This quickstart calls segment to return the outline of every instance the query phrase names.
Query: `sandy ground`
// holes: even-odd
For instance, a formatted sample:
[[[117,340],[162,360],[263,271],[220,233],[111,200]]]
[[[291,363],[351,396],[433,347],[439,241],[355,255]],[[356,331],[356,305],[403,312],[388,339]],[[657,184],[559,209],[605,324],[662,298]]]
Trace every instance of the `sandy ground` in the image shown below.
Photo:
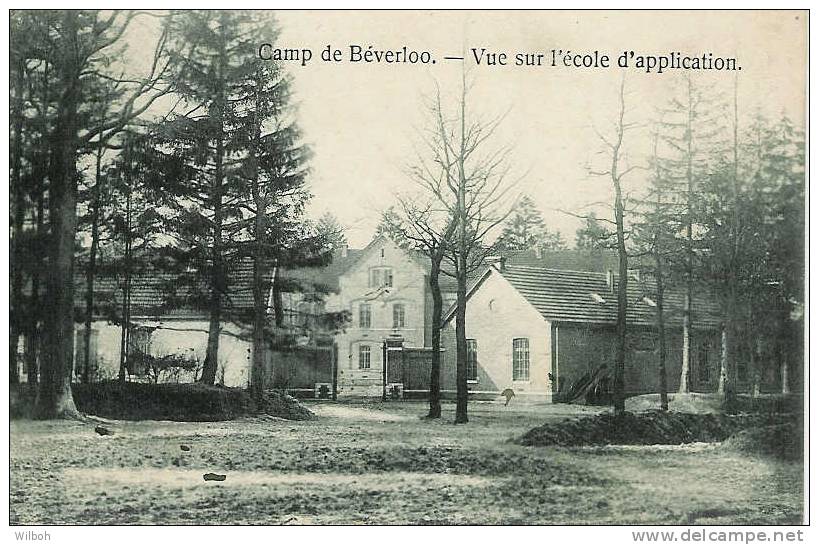
[[[596,411],[588,407],[503,405],[495,403],[472,403],[469,425],[452,425],[454,406],[445,404],[443,420],[430,422],[418,418],[425,412],[423,403],[393,402],[364,404],[310,404],[320,419],[304,423],[265,418],[216,423],[114,422],[109,425],[116,435],[105,437],[94,434],[92,423],[12,421],[11,429],[10,515],[12,524],[598,524],[612,523],[679,524],[796,524],[802,519],[803,465],[729,453],[712,444],[654,447],[536,448],[513,445],[508,440],[539,424]],[[201,475],[208,472],[227,474],[224,482],[205,482]]]

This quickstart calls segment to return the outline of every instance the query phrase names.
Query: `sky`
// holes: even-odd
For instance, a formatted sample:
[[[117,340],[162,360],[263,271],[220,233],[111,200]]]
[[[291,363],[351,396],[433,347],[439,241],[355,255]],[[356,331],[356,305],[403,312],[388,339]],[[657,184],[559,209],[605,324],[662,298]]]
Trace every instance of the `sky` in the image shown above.
[[[276,11],[281,30],[276,47],[312,49],[312,61],[284,63],[292,76],[298,123],[314,153],[309,184],[313,197],[307,213],[316,218],[330,210],[344,226],[351,247],[362,247],[371,240],[382,211],[395,202],[396,195],[412,188],[405,171],[415,156],[419,131],[430,125],[424,101],[439,85],[446,99],[458,92],[462,68],[465,62],[472,85],[469,100],[470,113],[484,119],[505,115],[491,146],[510,146],[509,162],[521,180],[516,190],[529,194],[542,211],[548,227],[559,230],[571,244],[581,220],[562,211],[583,214],[595,209],[601,217],[610,213],[600,203],[611,202],[610,181],[589,175],[589,169],[604,159],[599,134],[610,135],[616,115],[619,80],[625,72],[627,119],[638,126],[626,136],[627,161],[636,165],[644,162],[652,120],[680,86],[679,71],[646,74],[639,70],[550,67],[550,49],[610,55],[613,63],[623,50],[661,56],[675,50],[694,57],[710,52],[716,56],[737,58],[741,72],[694,72],[697,83],[729,97],[737,74],[740,115],[745,120],[758,109],[778,118],[783,112],[804,127],[807,65],[807,16],[804,12],[748,11],[713,12],[587,11],[504,12],[500,11],[406,11],[376,12]],[[347,62],[351,44],[383,50],[429,51],[436,64],[372,64]],[[473,48],[510,53],[544,53],[543,67],[477,66],[469,52]],[[344,63],[324,62],[318,56],[327,45],[342,50]],[[626,182],[637,191],[645,181],[639,170]],[[465,54],[465,61],[442,59]]]

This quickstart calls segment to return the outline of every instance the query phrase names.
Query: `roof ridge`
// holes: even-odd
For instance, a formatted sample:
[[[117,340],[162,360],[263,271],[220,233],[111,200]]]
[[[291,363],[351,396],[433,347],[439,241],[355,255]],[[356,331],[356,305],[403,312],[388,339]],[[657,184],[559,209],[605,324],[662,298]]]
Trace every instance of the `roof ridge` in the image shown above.
[[[568,269],[561,269],[545,267],[541,267],[532,265],[511,264],[506,266],[506,270],[513,269],[530,269],[538,271],[544,271],[562,274],[571,273],[585,275],[599,275],[604,276],[608,273],[603,272]]]

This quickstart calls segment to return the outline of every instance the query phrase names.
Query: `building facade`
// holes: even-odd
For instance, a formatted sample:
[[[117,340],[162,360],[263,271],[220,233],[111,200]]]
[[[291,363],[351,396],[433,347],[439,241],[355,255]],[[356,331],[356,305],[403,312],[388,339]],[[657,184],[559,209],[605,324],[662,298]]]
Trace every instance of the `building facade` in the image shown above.
[[[328,311],[348,311],[351,320],[335,337],[338,356],[338,395],[376,397],[382,395],[390,364],[397,367],[402,350],[428,346],[429,331],[427,271],[423,263],[412,254],[401,249],[386,236],[379,236],[356,256],[339,276],[337,294],[328,298],[326,305]]]

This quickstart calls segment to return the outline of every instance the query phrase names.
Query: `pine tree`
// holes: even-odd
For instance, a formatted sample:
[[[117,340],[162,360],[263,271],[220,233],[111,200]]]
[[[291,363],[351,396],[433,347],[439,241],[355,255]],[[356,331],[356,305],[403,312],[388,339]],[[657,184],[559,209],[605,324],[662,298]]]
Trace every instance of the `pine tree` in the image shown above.
[[[647,297],[655,302],[655,315],[658,338],[658,378],[661,410],[668,411],[668,380],[666,364],[666,301],[665,297],[666,285],[669,280],[669,262],[675,249],[674,239],[676,233],[680,232],[679,218],[671,212],[674,205],[668,202],[665,190],[667,186],[665,178],[668,174],[663,169],[658,154],[659,135],[655,132],[650,163],[650,187],[644,200],[639,219],[635,222],[632,239],[634,245],[633,254],[641,257],[645,255],[649,259],[638,259],[639,267],[645,274],[640,276],[643,290]]]
[[[578,228],[576,232],[575,245],[577,249],[592,250],[597,250],[611,248],[614,234],[603,226],[601,221],[594,212],[590,212],[588,216],[584,218],[584,223],[582,227]]]
[[[253,263],[253,344],[250,386],[253,396],[260,398],[267,385],[266,357],[269,338],[267,321],[268,296],[272,287],[275,301],[281,301],[277,273],[271,282],[266,279],[265,271],[272,269],[278,270],[283,266],[323,265],[330,256],[324,238],[311,232],[303,217],[304,206],[309,196],[305,187],[310,150],[302,143],[300,132],[291,113],[289,79],[278,64],[256,59],[251,72],[237,98],[237,128],[247,136],[247,146],[236,176],[246,184],[244,207],[252,216],[252,225],[245,230],[248,251]],[[268,40],[275,39],[276,33],[271,20],[265,32]]]
[[[496,246],[500,251],[519,250],[525,250],[536,248],[543,250],[561,250],[566,248],[566,244],[559,231],[552,232],[546,226],[541,213],[536,206],[533,200],[527,195],[523,195],[517,203],[513,211],[506,221]]]
[[[340,249],[347,246],[348,242],[346,237],[345,230],[336,216],[331,212],[327,211],[319,218],[317,226],[318,231],[327,239],[328,245],[334,249]]]
[[[692,75],[688,74],[681,78],[679,87],[680,93],[670,99],[659,123],[661,144],[659,157],[664,173],[662,190],[668,203],[667,214],[674,214],[683,228],[676,238],[676,253],[679,257],[668,263],[669,271],[675,279],[681,279],[685,286],[683,317],[683,338],[681,375],[679,391],[683,393],[689,392],[691,387],[691,358],[696,310],[693,305],[693,295],[699,269],[698,250],[695,234],[699,188],[710,169],[715,153],[724,151],[724,120],[721,116],[722,110],[712,93],[695,82]]]
[[[289,80],[278,64],[258,59],[258,43],[271,43],[278,34],[274,20],[268,14],[233,11],[188,11],[173,15],[171,47],[174,56],[179,58],[178,87],[185,113],[171,116],[154,129],[155,166],[162,175],[156,182],[172,199],[166,203],[174,211],[167,230],[176,239],[170,251],[177,262],[184,263],[185,273],[177,283],[189,293],[188,302],[198,302],[209,314],[208,342],[201,381],[210,385],[216,380],[221,324],[227,321],[253,325],[253,362],[250,385],[257,396],[266,387],[263,369],[267,344],[267,298],[272,287],[277,324],[281,325],[281,267],[323,264],[329,257],[325,240],[304,220],[304,207],[310,195],[305,188],[309,150],[303,143],[290,106]],[[252,261],[254,310],[250,315],[231,306],[231,272],[248,260]],[[272,286],[267,272],[274,271]]]
[[[801,301],[804,278],[804,168],[803,139],[787,119],[774,124],[758,115],[746,131],[737,131],[736,146],[717,163],[703,185],[699,217],[704,229],[702,242],[705,277],[721,297],[725,314],[724,352],[720,377],[720,390],[726,395],[726,408],[731,410],[739,379],[738,366],[740,362],[747,366],[752,392],[757,393],[764,360],[761,350],[763,338],[777,339],[781,356],[786,362],[790,350],[783,348],[783,339],[793,338],[790,315],[795,302]]]
[[[153,128],[157,168],[165,175],[159,184],[170,198],[166,203],[175,211],[169,229],[177,239],[175,256],[188,272],[178,280],[180,287],[188,290],[192,299],[205,307],[209,315],[208,341],[201,381],[213,385],[217,374],[220,332],[222,321],[230,318],[229,298],[229,272],[239,261],[237,238],[244,226],[244,213],[242,207],[247,186],[239,170],[251,144],[245,117],[248,109],[246,89],[254,75],[257,45],[266,41],[270,25],[263,15],[241,11],[185,11],[172,14],[169,45],[176,69],[176,90],[184,113],[171,115],[158,126]],[[200,293],[202,279],[206,284],[206,293]]]

